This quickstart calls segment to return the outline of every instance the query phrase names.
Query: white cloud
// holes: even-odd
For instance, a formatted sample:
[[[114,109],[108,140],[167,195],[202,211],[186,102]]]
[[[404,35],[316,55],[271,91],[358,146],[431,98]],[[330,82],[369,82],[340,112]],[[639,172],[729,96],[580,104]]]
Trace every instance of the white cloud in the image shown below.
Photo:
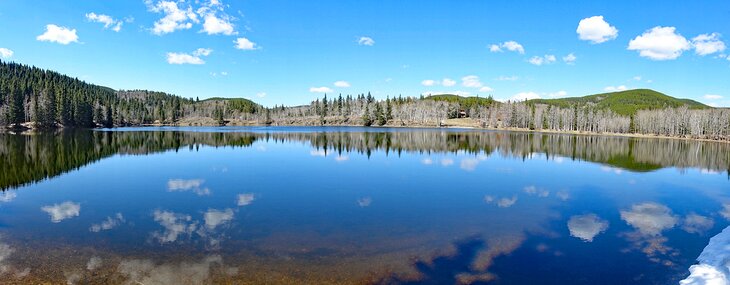
[[[519,79],[519,77],[517,76],[500,76],[494,80],[501,81],[515,81]]]
[[[330,93],[334,91],[330,88],[325,86],[321,87],[311,87],[309,90],[309,92],[316,93]]]
[[[480,88],[483,86],[478,76],[474,75],[469,75],[461,78],[462,82],[462,86],[472,88]]]
[[[508,208],[514,205],[517,201],[517,197],[515,196],[514,196],[510,198],[505,197],[501,198],[496,198],[492,196],[488,195],[484,196],[484,201],[489,204],[495,203],[498,207],[503,208]]]
[[[554,98],[558,98],[565,97],[569,94],[566,91],[562,90],[552,93],[548,93],[547,96],[547,97]]]
[[[362,197],[364,198],[359,198],[357,201],[358,206],[362,207],[366,207],[370,206],[372,202],[372,198],[368,197]]]
[[[239,194],[237,197],[237,205],[240,206],[246,206],[252,204],[255,199],[255,195],[252,193],[246,193],[242,194]]]
[[[42,41],[55,42],[64,45],[66,45],[72,42],[78,42],[78,37],[76,33],[76,29],[71,29],[64,27],[59,26],[52,24],[48,24],[44,33],[36,37],[37,41]]]
[[[441,82],[442,85],[446,87],[450,87],[456,85],[456,81],[449,78],[444,78]]]
[[[527,61],[533,65],[540,66],[544,64],[550,64],[555,62],[557,58],[553,55],[546,55],[542,57],[538,56],[534,56]]]
[[[421,85],[426,86],[434,86],[436,83],[436,81],[432,80],[428,79],[430,80],[423,80],[421,83]]]
[[[579,39],[584,40],[590,41],[594,44],[602,43],[616,38],[618,35],[618,29],[608,23],[604,20],[603,16],[592,16],[594,17],[585,18],[580,21],[576,31],[579,35]]]
[[[727,227],[720,233],[711,238],[708,244],[703,250],[697,259],[699,264],[692,265],[689,269],[690,275],[678,283],[681,285],[693,285],[730,284],[730,251],[727,250],[730,245],[730,227]]]
[[[103,230],[109,230],[114,228],[120,224],[125,222],[125,220],[122,214],[120,213],[116,213],[116,215],[112,217],[107,217],[107,219],[103,221],[99,224],[92,224],[89,229],[92,232],[99,232]]]
[[[187,180],[181,179],[169,179],[167,185],[168,192],[185,192],[190,191],[200,196],[210,195],[210,189],[202,187],[204,180],[200,179],[191,179]]]
[[[511,99],[509,100],[516,101],[522,101],[534,99],[540,99],[541,97],[540,95],[534,92],[520,92],[511,97]]]
[[[151,235],[162,243],[172,242],[176,241],[181,234],[191,235],[193,231],[197,228],[197,222],[192,221],[192,216],[166,211],[155,210],[153,214],[154,220],[160,224],[164,228],[164,232],[155,232]]]
[[[257,44],[244,37],[240,37],[242,38],[238,38],[233,42],[236,44],[235,47],[236,49],[245,50],[256,50],[260,48]]]
[[[572,216],[569,220],[567,224],[571,236],[576,237],[584,241],[588,242],[592,242],[595,237],[596,236],[607,229],[609,225],[607,221],[600,219],[597,215],[593,214],[582,215]]]
[[[372,46],[376,43],[375,42],[372,38],[368,37],[361,37],[358,39],[358,43],[359,45]]]
[[[57,204],[46,206],[41,207],[41,210],[49,214],[53,223],[58,223],[63,220],[79,216],[80,210],[80,204],[69,201],[67,201],[60,204]]]
[[[227,35],[231,35],[238,34],[235,32],[234,25],[230,21],[229,17],[218,17],[213,13],[209,13],[204,16],[203,31],[209,35],[222,34]]]
[[[632,79],[635,81],[641,81],[642,77],[640,76],[634,76]]]
[[[177,263],[169,263],[157,264],[150,259],[140,260],[142,259],[122,260],[116,268],[121,277],[126,278],[126,280],[120,280],[119,284],[203,284],[210,283],[211,277],[211,268],[216,268],[227,269],[223,265],[221,256],[216,255],[205,258],[198,262],[185,261]]]
[[[629,42],[628,50],[635,50],[639,52],[640,56],[655,60],[672,60],[678,58],[685,50],[689,50],[691,46],[690,42],[685,38],[679,34],[675,33],[676,27],[663,27],[657,26],[643,33],[642,35],[638,36]]]
[[[678,218],[672,214],[672,210],[667,207],[658,203],[648,202],[649,203],[636,204],[632,206],[630,210],[624,210],[620,211],[621,219],[638,230],[641,233],[648,236],[658,236],[663,231],[674,227],[678,222]]]
[[[204,219],[206,227],[211,230],[221,225],[225,224],[229,222],[233,219],[234,213],[232,209],[226,209],[222,211],[214,209],[210,209],[204,213]]]
[[[17,196],[18,195],[14,192],[7,191],[5,192],[0,193],[0,202],[8,203],[15,199]]]
[[[346,88],[351,87],[351,84],[349,82],[340,80],[341,81],[338,81],[334,82],[334,86],[342,88]]]
[[[453,165],[454,162],[453,159],[449,158],[444,158],[440,160],[440,164],[443,166],[448,166]]]
[[[258,92],[257,94],[256,92],[256,97],[261,98],[263,98],[267,96],[267,93],[265,92]]]
[[[577,58],[573,53],[571,53],[563,57],[562,58],[562,59],[565,63],[570,65],[574,64]]]
[[[480,88],[479,91],[480,92],[491,92],[494,90],[490,87],[488,86],[484,86]]]
[[[723,98],[723,96],[719,95],[711,94],[707,94],[703,96],[704,99],[711,100],[718,100]]]
[[[13,56],[14,52],[11,50],[7,48],[0,48],[0,57],[4,58],[8,58]]]
[[[490,52],[502,52],[504,48],[505,49],[509,51],[516,52],[523,54],[525,53],[524,47],[522,45],[515,41],[508,41],[500,44],[494,44],[490,45]]]
[[[714,221],[710,218],[696,214],[697,213],[690,213],[683,219],[682,224],[682,229],[687,232],[690,233],[702,234],[706,232],[711,229],[714,225]]]
[[[95,257],[91,257],[89,261],[87,263],[87,270],[92,271],[98,268],[102,265],[102,260],[100,257],[94,256]]]
[[[167,62],[170,64],[191,64],[198,65],[203,64],[206,62],[199,57],[184,53],[180,53],[168,52],[167,55]]]
[[[621,85],[619,86],[608,86],[604,88],[604,91],[609,92],[613,92],[624,91],[628,89],[625,85]]]
[[[152,32],[157,35],[161,35],[173,32],[177,30],[190,29],[194,23],[198,23],[199,22],[197,14],[195,13],[190,5],[181,8],[177,6],[186,2],[182,1],[178,2],[172,1],[159,1],[153,4],[153,0],[145,0],[148,10],[155,13],[161,13],[165,16],[154,23],[154,27],[152,28]]]
[[[88,21],[95,22],[104,24],[104,29],[109,29],[110,27],[113,31],[118,32],[120,31],[123,23],[123,21],[114,19],[110,16],[102,14],[97,14],[93,12],[92,12],[85,15]]]
[[[711,34],[702,34],[692,39],[692,44],[695,49],[695,53],[699,55],[703,56],[719,52],[723,52],[726,48],[726,46],[723,41],[720,40],[720,33],[713,33]]]

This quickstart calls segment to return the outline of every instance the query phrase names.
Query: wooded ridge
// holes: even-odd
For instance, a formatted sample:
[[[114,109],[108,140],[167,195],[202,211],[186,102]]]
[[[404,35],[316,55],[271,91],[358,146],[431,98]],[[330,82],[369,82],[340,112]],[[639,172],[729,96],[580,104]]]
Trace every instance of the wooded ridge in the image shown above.
[[[639,134],[719,140],[730,140],[730,110],[723,108],[713,108],[689,99],[678,99],[653,90],[641,89],[569,98],[498,102],[491,97],[463,97],[455,95],[411,96],[388,97],[384,100],[377,100],[369,93],[323,97],[303,106],[283,106],[265,107],[243,98],[185,98],[167,93],[143,90],[117,90],[92,84],[55,72],[16,63],[0,62],[0,125],[12,128],[103,127],[142,125],[341,125],[376,126],[442,126],[449,119],[466,118],[479,127],[573,132]]]

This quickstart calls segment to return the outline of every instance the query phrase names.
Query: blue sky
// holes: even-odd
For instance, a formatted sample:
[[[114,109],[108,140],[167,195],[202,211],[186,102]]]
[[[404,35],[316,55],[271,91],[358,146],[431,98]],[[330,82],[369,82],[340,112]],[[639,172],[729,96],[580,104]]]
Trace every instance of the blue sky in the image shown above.
[[[372,92],[378,99],[396,95],[415,96],[425,93],[456,93],[466,95],[492,96],[499,99],[548,98],[586,95],[627,88],[651,88],[676,97],[690,98],[718,106],[730,106],[730,41],[730,1],[428,1],[304,1],[258,0],[240,1],[212,0],[162,1],[156,0],[78,1],[0,0],[0,55],[2,59],[54,70],[97,84],[119,89],[144,89],[168,92],[186,97],[247,97],[268,106],[276,104],[305,104],[326,92],[330,95]]]

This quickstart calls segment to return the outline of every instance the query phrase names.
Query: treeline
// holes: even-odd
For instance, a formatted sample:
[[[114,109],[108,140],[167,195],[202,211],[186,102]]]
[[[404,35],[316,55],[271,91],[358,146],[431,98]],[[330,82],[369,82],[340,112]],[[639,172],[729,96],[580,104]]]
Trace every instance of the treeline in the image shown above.
[[[253,119],[257,112],[263,112],[264,108],[246,99],[224,99],[220,98],[204,100],[185,98],[165,93],[142,90],[117,91],[110,88],[91,84],[56,72],[20,64],[0,61],[0,126],[20,127],[29,125],[36,128],[75,127],[106,127],[151,124],[174,124],[187,117],[201,117],[215,119],[219,123],[224,123],[224,118],[237,117],[244,119]]]
[[[31,135],[0,133],[0,182],[0,190],[19,186],[53,177],[116,154],[148,154],[170,150],[196,150],[202,146],[221,146],[250,147],[257,141],[281,143],[290,142],[302,142],[329,155],[344,155],[350,153],[360,153],[368,156],[377,152],[393,155],[405,153],[429,155],[433,153],[465,153],[473,155],[495,155],[519,159],[529,159],[540,153],[547,159],[562,158],[594,162],[632,171],[653,171],[664,167],[699,168],[710,171],[727,172],[730,178],[730,144],[715,142],[702,142],[687,140],[663,140],[606,136],[571,136],[551,134],[507,132],[415,130],[405,129],[381,131],[374,129],[369,131],[283,132],[193,132],[159,131],[119,132],[72,129],[56,132],[41,132]]]
[[[566,132],[639,134],[719,140],[730,140],[730,109],[712,108],[700,109],[687,105],[678,107],[649,110],[639,110],[627,115],[622,115],[593,103],[565,105],[553,105],[533,101],[521,102],[498,102],[488,98],[471,98],[471,100],[458,100],[451,96],[443,97],[400,97],[375,100],[369,93],[365,95],[349,96],[328,99],[326,95],[322,100],[317,99],[307,106],[273,108],[267,112],[265,122],[269,124],[286,125],[303,125],[414,126],[440,126],[446,123],[446,119],[465,117],[473,119],[480,126],[486,128],[507,129],[544,130]]]

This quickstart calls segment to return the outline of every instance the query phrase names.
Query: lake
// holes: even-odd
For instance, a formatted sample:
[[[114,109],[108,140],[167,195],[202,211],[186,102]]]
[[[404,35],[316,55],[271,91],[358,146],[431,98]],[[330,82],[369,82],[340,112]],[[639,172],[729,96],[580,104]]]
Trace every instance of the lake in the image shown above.
[[[33,135],[0,134],[0,283],[141,284],[634,284],[676,284],[693,273],[727,274],[720,248],[728,246],[730,218],[730,144],[681,140],[550,134],[453,129],[402,129],[339,127],[251,127],[183,128],[166,127],[63,131]]]

